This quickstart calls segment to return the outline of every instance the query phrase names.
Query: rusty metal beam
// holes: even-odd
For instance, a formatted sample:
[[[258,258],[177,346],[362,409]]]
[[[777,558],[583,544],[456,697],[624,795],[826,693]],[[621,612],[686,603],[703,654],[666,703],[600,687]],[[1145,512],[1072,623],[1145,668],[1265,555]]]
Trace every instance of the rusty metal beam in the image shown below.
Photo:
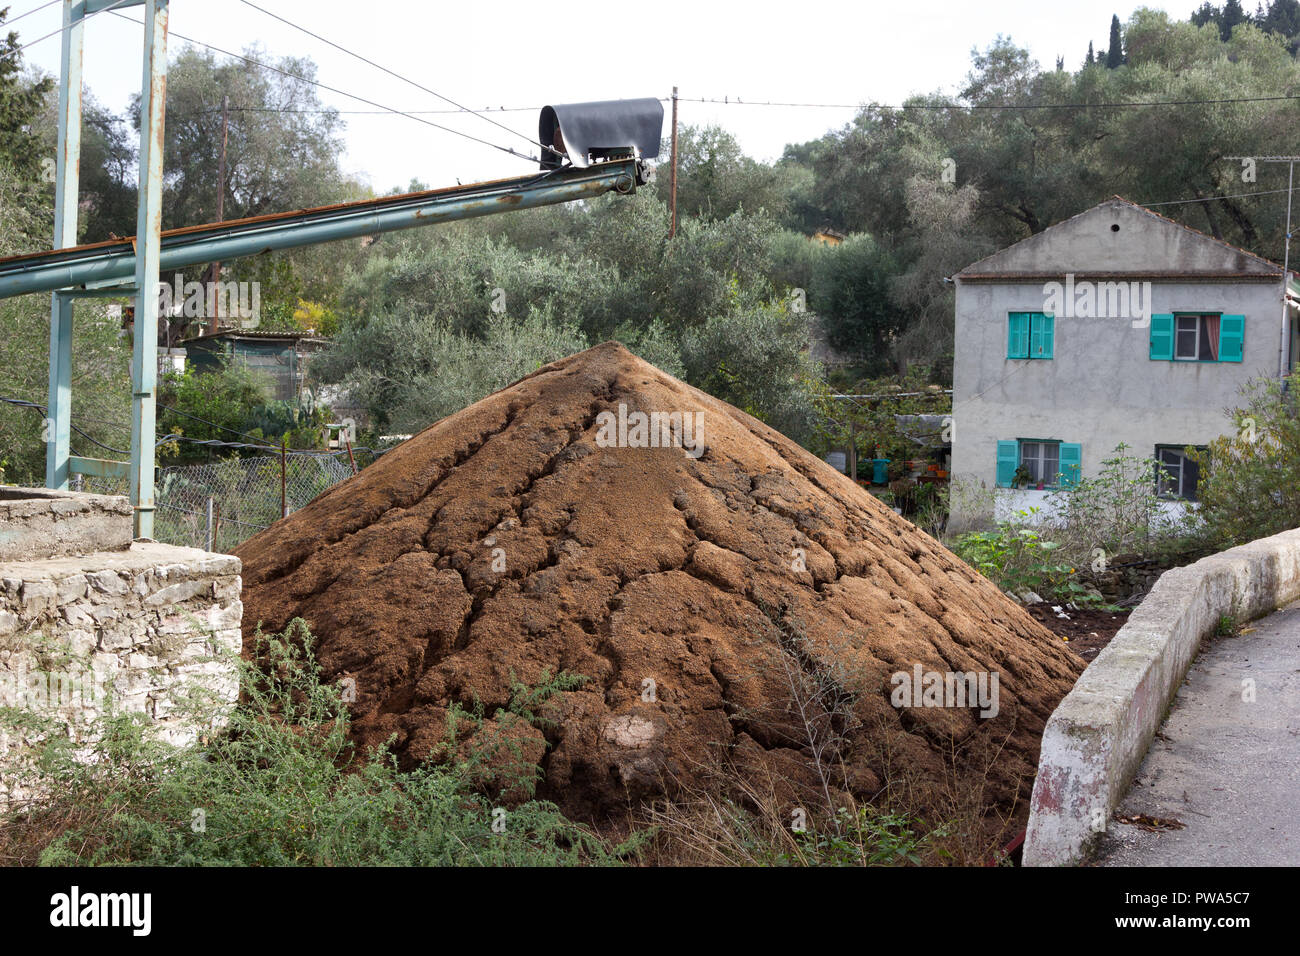
[[[635,159],[625,159],[510,179],[296,211],[241,220],[168,230],[161,238],[160,269],[168,271],[219,259],[223,261],[270,251],[362,236],[595,197],[607,192],[630,193],[645,180],[644,167]],[[0,298],[57,289],[83,289],[129,280],[135,269],[134,238],[0,259]]]

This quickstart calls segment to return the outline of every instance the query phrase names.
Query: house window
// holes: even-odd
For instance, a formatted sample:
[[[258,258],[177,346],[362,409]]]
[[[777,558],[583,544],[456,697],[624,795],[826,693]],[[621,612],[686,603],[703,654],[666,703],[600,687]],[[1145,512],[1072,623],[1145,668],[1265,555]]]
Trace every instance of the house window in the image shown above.
[[[1197,487],[1199,480],[1199,464],[1185,453],[1185,446],[1156,446],[1156,458],[1159,468],[1156,478],[1158,493],[1164,496],[1193,501],[1197,501]],[[1198,448],[1200,452],[1206,449]]]
[[[1022,487],[1034,488],[1041,482],[1044,487],[1071,487],[1080,479],[1082,460],[1082,444],[1043,439],[1009,439],[996,441],[996,485],[1003,488]]]
[[[1245,316],[1189,312],[1185,313],[1151,315],[1150,323],[1150,359],[1155,360],[1201,362],[1241,362],[1243,358]]]
[[[1197,361],[1218,361],[1220,338],[1220,315],[1176,315],[1175,348],[1175,359]]]
[[[1012,359],[1049,359],[1053,358],[1054,342],[1054,316],[1043,313],[1009,313],[1008,328],[1008,345],[1007,358]]]
[[[1031,485],[1041,482],[1045,485],[1054,485],[1060,472],[1060,442],[1021,441],[1020,446],[1020,465],[1027,472]]]

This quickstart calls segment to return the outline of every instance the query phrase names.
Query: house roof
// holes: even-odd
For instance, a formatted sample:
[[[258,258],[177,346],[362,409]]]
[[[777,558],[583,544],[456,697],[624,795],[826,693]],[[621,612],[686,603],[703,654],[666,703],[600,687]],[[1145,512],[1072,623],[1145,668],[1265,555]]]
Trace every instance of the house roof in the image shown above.
[[[1282,277],[1282,267],[1267,259],[1196,230],[1121,197],[1116,196],[965,267],[953,277],[959,281],[1040,280],[1060,278],[1067,273],[1092,279],[1130,278],[1276,281]]]

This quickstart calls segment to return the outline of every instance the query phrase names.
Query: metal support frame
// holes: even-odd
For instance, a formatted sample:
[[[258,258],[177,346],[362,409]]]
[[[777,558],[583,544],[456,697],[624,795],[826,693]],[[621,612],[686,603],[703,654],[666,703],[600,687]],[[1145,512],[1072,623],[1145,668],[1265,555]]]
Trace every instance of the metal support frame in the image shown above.
[[[77,241],[80,141],[82,118],[82,75],[85,9],[82,0],[64,0],[58,120],[55,197],[54,248],[74,247]],[[73,308],[71,300],[54,292],[51,298],[49,381],[45,430],[46,448],[46,486],[55,489],[67,489],[69,477],[72,334]]]
[[[141,140],[139,160],[139,189],[135,275],[136,300],[132,368],[133,395],[130,476],[130,495],[135,514],[135,538],[150,538],[153,534],[155,502],[155,455],[159,257],[161,241],[163,157],[167,58],[166,41],[170,0],[145,0],[144,45],[141,111]]]
[[[160,270],[361,236],[589,198],[609,192],[630,194],[647,181],[648,171],[634,150],[577,168],[554,169],[538,175],[411,194],[161,232],[161,214],[169,0],[64,0],[54,242],[54,251],[0,259],[0,298],[34,292],[52,291],[46,474],[47,487],[65,489],[72,474],[129,476],[135,538],[152,537],[154,524],[158,298]],[[82,63],[85,19],[108,8],[145,7],[141,107],[137,233],[133,239],[76,247],[82,105]],[[132,430],[130,464],[72,456],[70,447],[73,304],[77,297],[134,296],[136,302],[132,362]]]
[[[161,238],[161,187],[169,0],[64,0],[58,123],[54,240],[54,249],[72,248],[77,242],[82,105],[82,77],[85,19],[107,8],[145,7],[141,111],[140,180],[134,284],[128,289],[123,278],[116,279],[115,288],[54,291],[51,299],[50,356],[46,435],[46,486],[66,490],[71,473],[108,475],[129,472],[131,501],[135,511],[134,536],[150,538],[153,529],[157,311],[157,289]],[[131,461],[129,465],[73,457],[70,450],[72,338],[75,297],[135,294],[136,318],[132,368],[133,397]]]

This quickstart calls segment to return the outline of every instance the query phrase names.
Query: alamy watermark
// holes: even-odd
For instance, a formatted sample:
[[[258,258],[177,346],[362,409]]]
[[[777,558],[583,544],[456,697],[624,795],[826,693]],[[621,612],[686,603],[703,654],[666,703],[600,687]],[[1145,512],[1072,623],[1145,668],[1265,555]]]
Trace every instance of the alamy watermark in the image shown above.
[[[1150,326],[1152,311],[1152,281],[1076,282],[1074,274],[1066,274],[1065,282],[1051,281],[1043,285],[1044,303],[1043,310],[1046,314],[1070,318],[1114,318],[1130,320],[1133,328],[1146,328]]]
[[[625,403],[619,403],[617,415],[611,411],[602,411],[596,418],[598,429],[595,440],[597,447],[662,448],[679,447],[690,458],[697,459],[703,454],[705,447],[702,412],[629,411]]]
[[[72,885],[68,892],[55,893],[50,898],[51,913],[48,920],[51,926],[57,928],[93,927],[98,928],[129,928],[135,937],[149,936],[151,932],[152,895],[148,892],[82,892],[78,885]]]
[[[38,712],[45,712],[70,707],[82,708],[87,718],[111,702],[110,684],[89,669],[78,672],[29,670],[21,663],[16,669],[0,672],[0,706],[15,707]]]
[[[218,319],[235,319],[238,326],[245,329],[256,328],[260,323],[260,282],[183,281],[183,276],[176,272],[173,282],[160,281],[158,285],[158,313],[161,317],[182,315],[189,318]]]
[[[912,672],[898,671],[891,676],[892,691],[891,702],[895,708],[926,707],[961,708],[980,707],[979,717],[987,719],[996,717],[999,712],[999,673],[995,671],[946,672],[924,671],[918,662]]]

